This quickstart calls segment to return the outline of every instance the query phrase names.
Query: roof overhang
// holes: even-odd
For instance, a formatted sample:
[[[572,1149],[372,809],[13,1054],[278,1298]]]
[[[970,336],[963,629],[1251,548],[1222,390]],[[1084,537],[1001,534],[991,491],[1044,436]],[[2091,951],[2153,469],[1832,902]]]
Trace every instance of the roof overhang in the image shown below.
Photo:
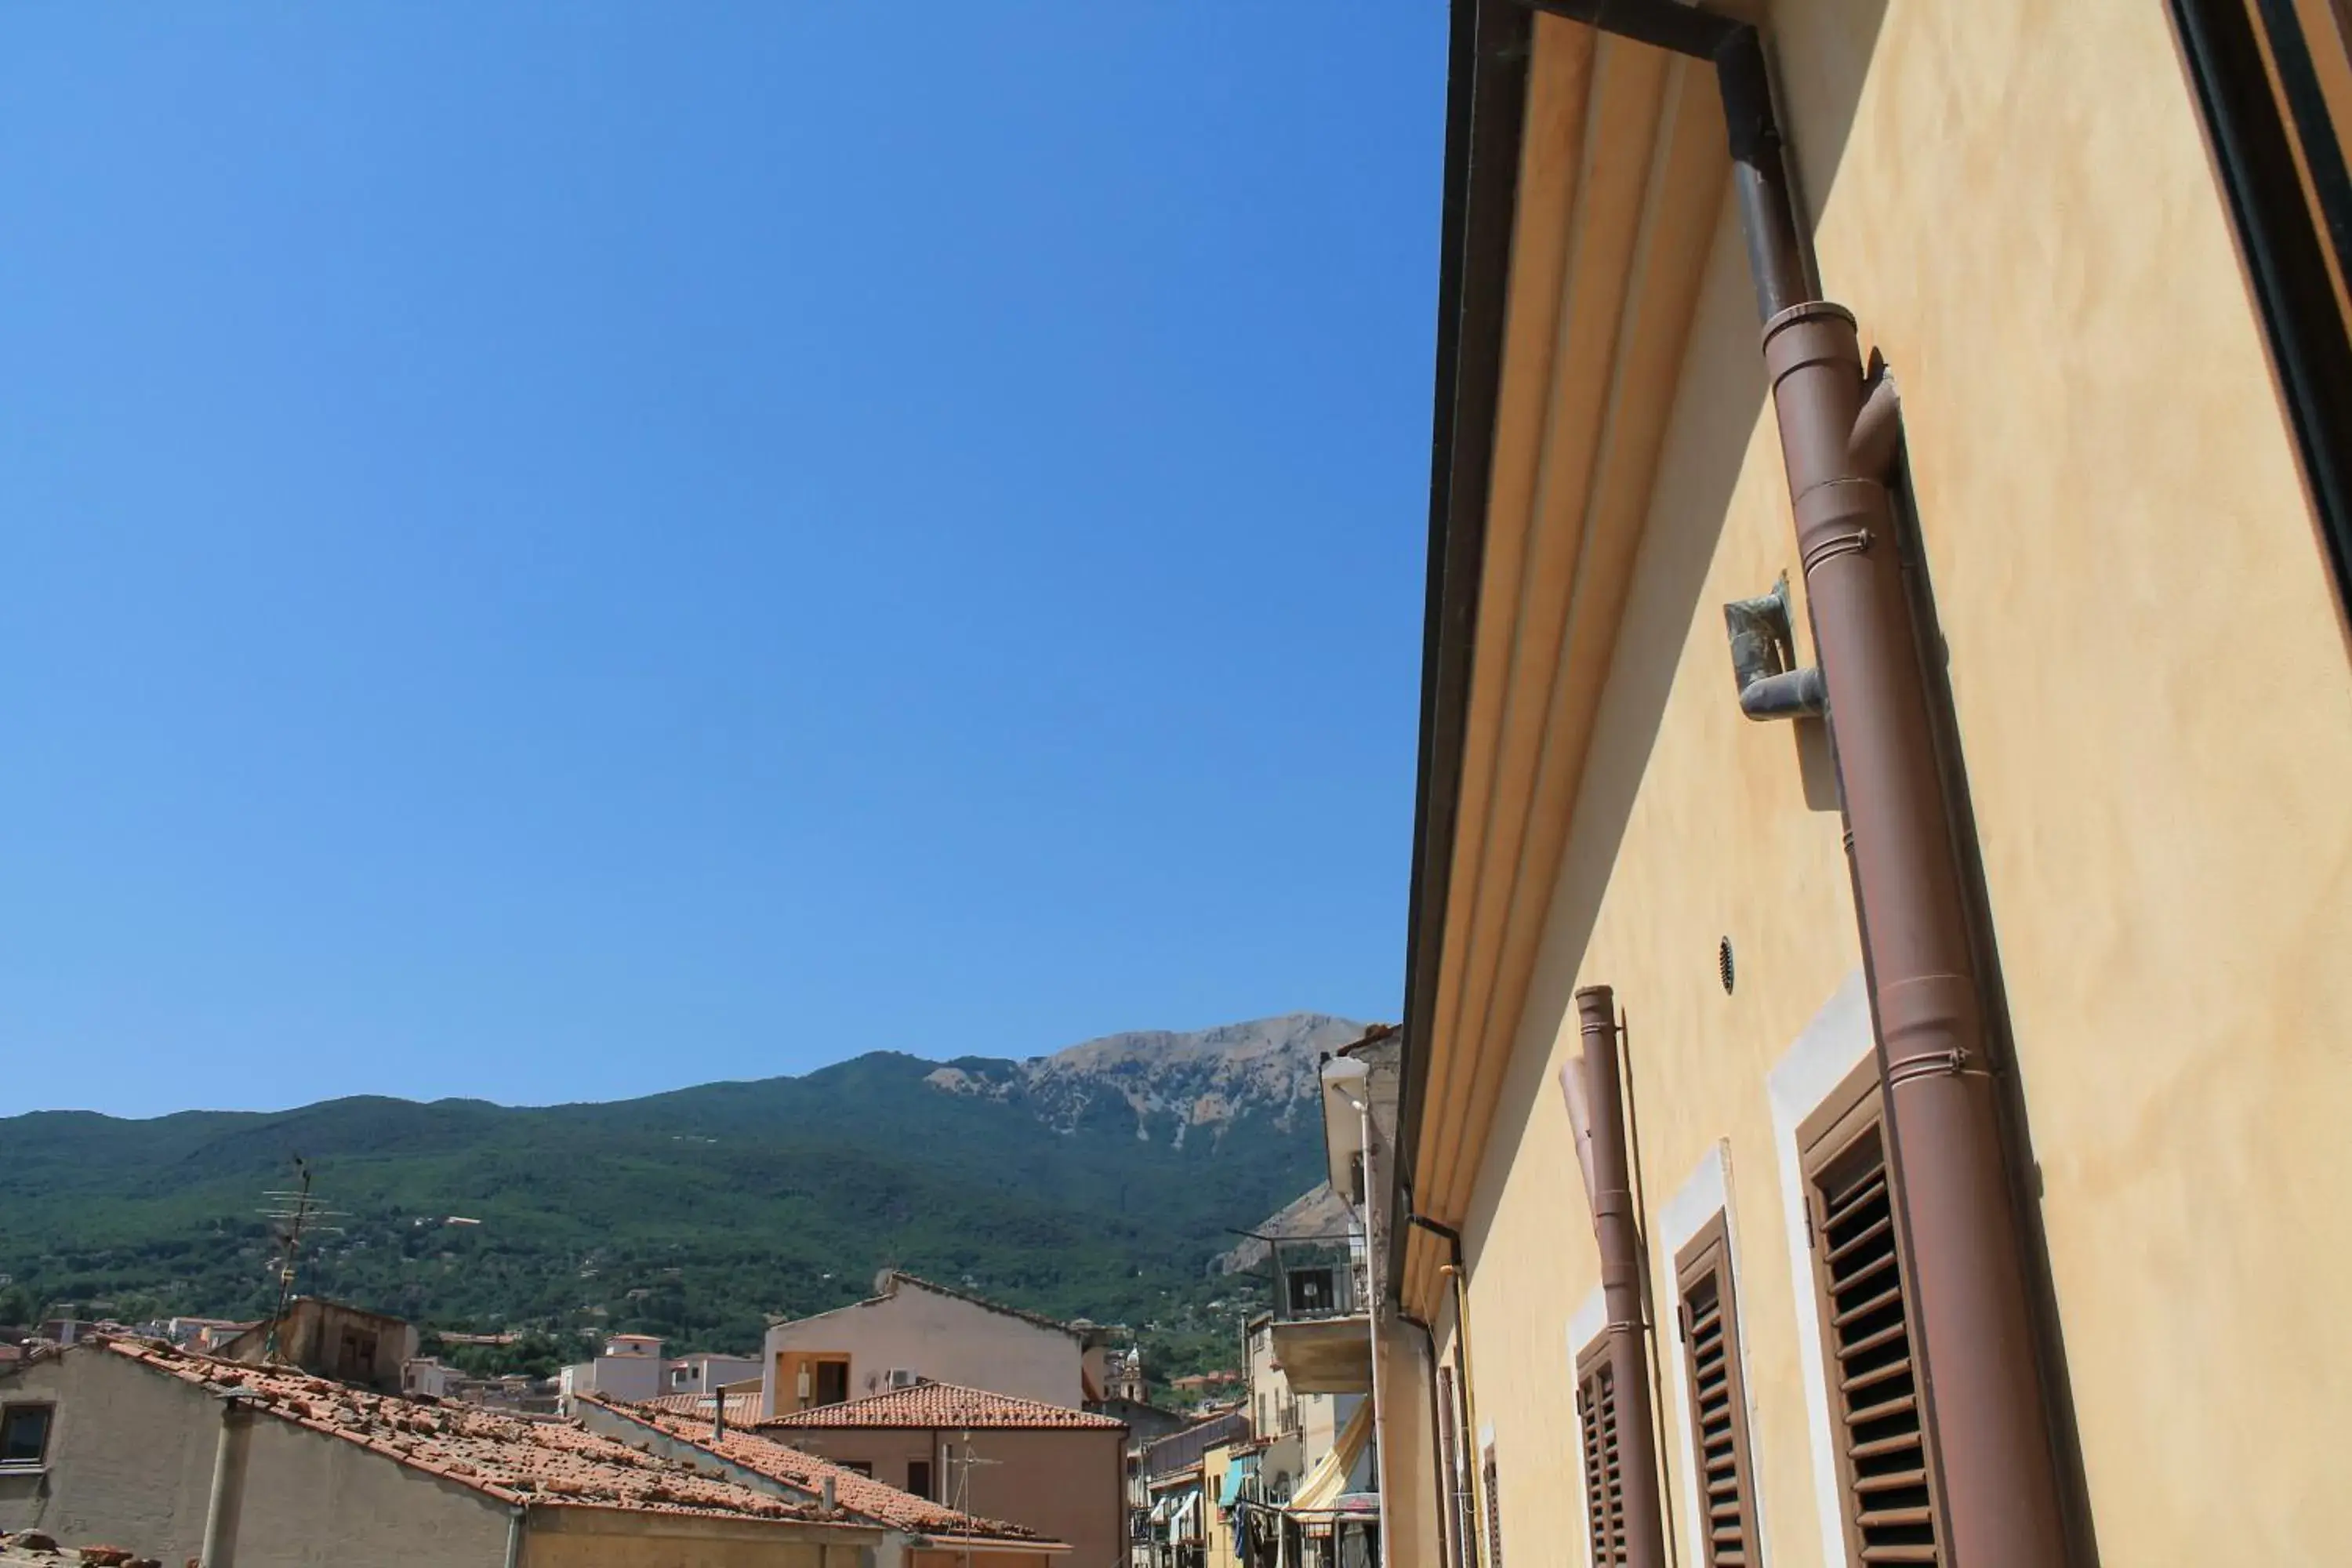
[[[1449,106],[1422,727],[1407,967],[1406,1045],[1396,1197],[1402,1212],[1460,1227],[1528,990],[1609,668],[1704,267],[1727,187],[1728,156],[1719,99],[1706,66],[1502,0],[1454,0]],[[1444,1243],[1416,1226],[1391,1256],[1391,1282],[1410,1312],[1429,1319],[1439,1297]]]

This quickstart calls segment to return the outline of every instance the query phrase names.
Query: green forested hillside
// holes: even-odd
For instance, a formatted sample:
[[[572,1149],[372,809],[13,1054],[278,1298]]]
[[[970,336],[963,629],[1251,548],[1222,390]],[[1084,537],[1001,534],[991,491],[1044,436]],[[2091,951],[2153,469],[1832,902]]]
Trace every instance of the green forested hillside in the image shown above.
[[[521,1110],[464,1100],[342,1100],[281,1113],[191,1112],[140,1122],[70,1111],[0,1119],[1,1314],[70,1300],[122,1317],[257,1314],[275,1291],[262,1193],[288,1184],[292,1154],[306,1156],[341,1230],[306,1250],[299,1287],[448,1327],[658,1331],[688,1349],[751,1346],[768,1314],[817,1310],[864,1295],[878,1268],[893,1264],[1042,1311],[1132,1326],[1173,1363],[1219,1358],[1248,1284],[1203,1273],[1231,1237],[1297,1194],[1318,1172],[1318,1128],[1286,1089],[1181,1140],[1112,1092],[1034,1103],[1007,1063],[950,1063],[1001,1087],[992,1095],[947,1092],[924,1080],[940,1064],[877,1053],[801,1078],[710,1085],[630,1102]]]

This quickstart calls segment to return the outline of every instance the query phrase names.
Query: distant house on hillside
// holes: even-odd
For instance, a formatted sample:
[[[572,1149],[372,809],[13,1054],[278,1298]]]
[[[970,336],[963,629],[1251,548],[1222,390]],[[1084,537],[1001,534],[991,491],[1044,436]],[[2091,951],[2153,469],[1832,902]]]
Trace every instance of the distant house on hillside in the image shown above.
[[[494,1563],[654,1568],[687,1563],[810,1568],[870,1560],[885,1535],[877,1526],[687,1468],[568,1425],[379,1394],[292,1370],[196,1356],[159,1343],[95,1337],[0,1372],[6,1445],[0,1465],[0,1531],[40,1531],[67,1539],[104,1542],[152,1559],[278,1568],[320,1563],[400,1563],[404,1568],[477,1568]]]
[[[920,1380],[962,1384],[1077,1410],[1105,1393],[1106,1332],[1089,1326],[1067,1323],[988,1300],[897,1270],[886,1270],[877,1279],[875,1296],[842,1308],[772,1325],[765,1341],[763,1409],[772,1418],[909,1385]]]
[[[608,1336],[602,1352],[589,1361],[566,1366],[559,1373],[559,1408],[569,1414],[573,1396],[589,1394],[632,1404],[666,1393],[662,1339],[656,1336],[624,1333]]]

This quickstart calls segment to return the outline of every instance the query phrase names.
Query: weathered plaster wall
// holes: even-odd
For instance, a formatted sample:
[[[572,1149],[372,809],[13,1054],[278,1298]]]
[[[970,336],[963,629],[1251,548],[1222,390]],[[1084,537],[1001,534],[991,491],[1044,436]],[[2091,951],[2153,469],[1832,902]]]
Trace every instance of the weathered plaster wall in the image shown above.
[[[2214,184],[2160,6],[1986,0],[1969,6],[1796,0],[1774,7],[1776,49],[1827,293],[1853,307],[1897,374],[2028,1109],[2089,1498],[2105,1563],[2327,1560],[2341,1472],[2330,1435],[2352,1392],[2352,1363],[2319,1355],[2351,1268],[2351,1066],[2340,1049],[2352,1016],[2352,692],[2338,622]],[[1572,987],[1611,983],[1627,1011],[1645,1213],[1652,1217],[1721,1140],[1735,1224],[1769,1557],[1786,1565],[1840,1560],[1819,1527],[1792,1279],[1766,1077],[1858,962],[1836,815],[1797,732],[1742,721],[1733,706],[1719,604],[1800,575],[1757,356],[1752,297],[1728,214],[1719,225],[1570,837],[1466,1228],[1481,1422],[1496,1429],[1507,1543],[1579,1542],[1567,1317],[1596,1279],[1555,1072],[1573,1045]],[[1732,938],[1738,988],[1727,998],[1714,974],[1717,939]]]

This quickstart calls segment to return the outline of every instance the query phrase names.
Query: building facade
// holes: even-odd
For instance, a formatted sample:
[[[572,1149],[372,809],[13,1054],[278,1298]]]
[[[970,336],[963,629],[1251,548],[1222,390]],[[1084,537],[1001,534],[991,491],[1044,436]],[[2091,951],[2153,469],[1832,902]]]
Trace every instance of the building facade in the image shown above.
[[[875,1296],[837,1310],[773,1324],[767,1333],[763,1368],[765,1410],[772,1416],[863,1397],[923,1380],[965,1384],[1076,1410],[1104,1396],[1107,1382],[1107,1341],[1103,1331],[1003,1306],[894,1269],[877,1277]]]
[[[1389,1470],[1393,1561],[2041,1564],[2331,1561],[2343,1468],[2331,1437],[2352,1360],[2321,1352],[2347,1262],[2352,990],[2352,706],[2343,596],[2347,342],[2337,211],[2352,73],[2328,7],[1781,0],[1739,16],[1639,0],[1601,6],[1465,0],[1455,7],[1424,726],[1390,1298],[1432,1334],[1428,1373],[1384,1389]]]

